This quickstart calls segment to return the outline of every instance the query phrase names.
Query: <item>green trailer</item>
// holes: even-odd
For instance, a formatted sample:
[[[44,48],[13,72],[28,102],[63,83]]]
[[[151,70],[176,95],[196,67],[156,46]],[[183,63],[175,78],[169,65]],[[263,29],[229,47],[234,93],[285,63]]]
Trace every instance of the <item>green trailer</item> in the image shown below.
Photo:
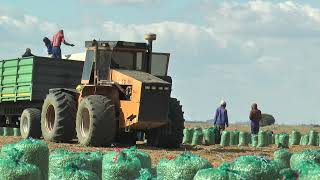
[[[0,126],[5,127],[15,127],[20,126],[20,117],[24,110],[30,110],[28,115],[38,115],[42,106],[44,100],[50,89],[61,87],[74,89],[80,83],[82,74],[83,62],[79,61],[65,60],[60,60],[44,57],[29,57],[27,58],[22,58],[3,60],[0,61]],[[40,125],[40,118],[39,123]]]

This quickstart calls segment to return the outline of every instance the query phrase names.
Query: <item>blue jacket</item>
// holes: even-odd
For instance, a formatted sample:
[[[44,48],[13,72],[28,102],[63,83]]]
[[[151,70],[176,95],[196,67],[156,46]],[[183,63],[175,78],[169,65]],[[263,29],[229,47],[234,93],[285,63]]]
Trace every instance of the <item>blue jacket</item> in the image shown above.
[[[227,111],[224,107],[220,106],[221,107],[217,108],[214,119],[214,124],[217,125],[227,125],[228,127],[228,118]]]

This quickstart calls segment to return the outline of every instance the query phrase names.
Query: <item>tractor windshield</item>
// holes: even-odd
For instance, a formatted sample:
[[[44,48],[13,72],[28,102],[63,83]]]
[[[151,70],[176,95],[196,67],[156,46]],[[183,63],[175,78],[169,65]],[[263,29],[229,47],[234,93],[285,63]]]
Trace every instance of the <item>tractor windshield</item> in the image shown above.
[[[115,51],[112,53],[112,57],[111,68],[125,69],[134,70],[142,70],[142,66],[143,54],[142,52],[137,52],[119,51]]]

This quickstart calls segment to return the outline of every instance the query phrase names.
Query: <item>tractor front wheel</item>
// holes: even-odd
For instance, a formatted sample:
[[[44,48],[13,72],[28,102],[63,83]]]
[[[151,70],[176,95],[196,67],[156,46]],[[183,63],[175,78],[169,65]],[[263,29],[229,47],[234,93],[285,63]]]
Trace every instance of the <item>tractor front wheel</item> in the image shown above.
[[[91,95],[81,100],[79,105],[76,118],[76,130],[79,143],[86,146],[104,146],[110,144],[114,139],[116,135],[117,129],[116,130],[117,124],[115,113],[115,107],[111,100],[105,96],[97,95]]]

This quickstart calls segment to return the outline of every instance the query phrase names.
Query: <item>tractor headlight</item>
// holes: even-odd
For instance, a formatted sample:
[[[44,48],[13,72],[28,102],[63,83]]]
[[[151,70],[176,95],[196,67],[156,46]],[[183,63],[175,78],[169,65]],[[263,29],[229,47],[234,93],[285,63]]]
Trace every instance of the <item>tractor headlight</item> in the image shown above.
[[[159,90],[163,90],[163,87],[158,87]]]
[[[156,90],[157,89],[156,86],[152,86],[151,88],[152,90]]]
[[[150,86],[145,86],[146,91],[147,90],[150,90]]]
[[[164,90],[168,91],[169,89],[169,87],[165,87]]]

